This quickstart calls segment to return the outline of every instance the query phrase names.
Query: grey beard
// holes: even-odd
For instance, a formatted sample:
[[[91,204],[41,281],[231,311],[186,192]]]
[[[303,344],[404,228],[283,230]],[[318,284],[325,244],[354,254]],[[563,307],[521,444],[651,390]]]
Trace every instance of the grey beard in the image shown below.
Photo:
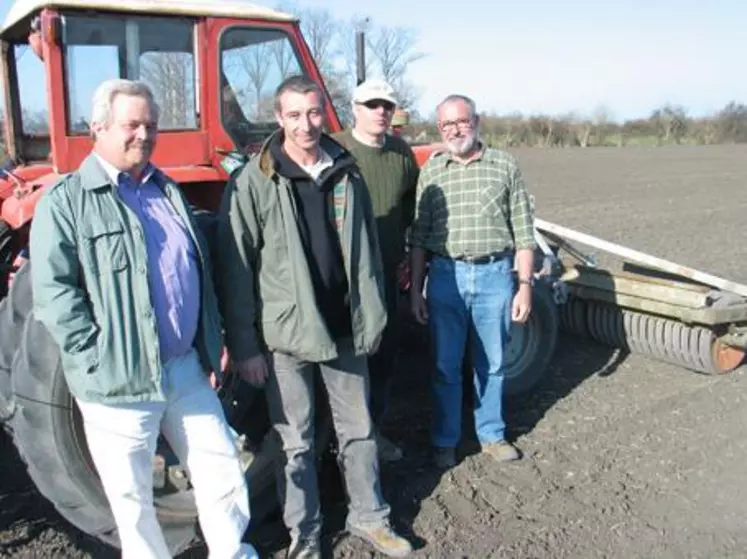
[[[464,155],[473,149],[477,144],[478,140],[477,135],[472,135],[471,137],[467,137],[457,140],[447,142],[447,148],[453,155],[460,156]],[[458,141],[458,147],[455,145]]]

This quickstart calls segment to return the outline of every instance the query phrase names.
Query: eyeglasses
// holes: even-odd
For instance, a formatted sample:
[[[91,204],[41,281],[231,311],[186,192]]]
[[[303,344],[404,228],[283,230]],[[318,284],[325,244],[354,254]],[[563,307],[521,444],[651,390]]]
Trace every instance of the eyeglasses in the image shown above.
[[[443,121],[439,122],[439,126],[443,131],[447,131],[452,130],[456,128],[465,129],[469,129],[473,128],[474,124],[474,119],[459,119],[452,121]]]
[[[383,107],[385,111],[389,112],[394,110],[394,105],[390,102],[383,100],[372,100],[360,103],[370,110],[374,110],[380,107]]]

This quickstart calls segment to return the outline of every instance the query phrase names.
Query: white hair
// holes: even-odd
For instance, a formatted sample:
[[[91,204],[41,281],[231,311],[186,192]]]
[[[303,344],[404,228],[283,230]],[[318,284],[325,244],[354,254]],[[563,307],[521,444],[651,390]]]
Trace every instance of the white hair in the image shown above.
[[[148,85],[143,82],[123,79],[112,79],[103,82],[97,88],[94,93],[92,101],[91,130],[93,135],[93,124],[107,124],[111,117],[111,110],[114,99],[118,95],[123,95],[141,97],[146,99],[149,103],[154,113],[155,120],[158,121],[159,115],[159,109],[152,92]]]
[[[449,95],[437,105],[436,110],[437,115],[439,114],[442,107],[447,104],[455,102],[462,102],[467,105],[470,114],[470,118],[477,116],[476,103],[469,97],[465,95],[456,94]]]

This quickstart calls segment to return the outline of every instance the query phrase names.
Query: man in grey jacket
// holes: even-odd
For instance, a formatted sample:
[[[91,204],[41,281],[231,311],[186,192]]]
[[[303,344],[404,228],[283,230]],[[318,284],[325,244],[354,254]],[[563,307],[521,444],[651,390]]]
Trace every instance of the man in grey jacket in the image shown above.
[[[389,524],[389,508],[380,491],[376,444],[367,403],[369,384],[366,356],[376,350],[386,323],[383,272],[370,198],[352,156],[322,131],[324,120],[324,98],[318,85],[307,77],[294,76],[281,83],[275,94],[275,114],[281,129],[270,137],[258,155],[229,182],[220,221],[220,249],[219,298],[224,313],[227,344],[234,370],[252,384],[268,383],[266,392],[272,423],[283,441],[283,458],[278,477],[278,488],[284,509],[284,519],[292,538],[288,557],[319,557],[321,523],[314,448],[314,378],[320,374],[328,395],[339,444],[339,461],[351,502],[347,523],[350,532],[363,538],[388,556],[400,557],[410,554],[411,544],[393,532]]]
[[[235,446],[219,400],[208,379],[208,372],[220,372],[221,330],[207,246],[177,185],[150,162],[157,136],[158,108],[149,89],[144,83],[113,79],[102,84],[94,94],[91,128],[95,148],[77,171],[63,178],[46,192],[36,208],[30,239],[35,318],[43,323],[60,349],[65,378],[82,414],[87,444],[117,525],[124,559],[169,559],[171,555],[157,519],[153,501],[153,460],[159,434],[163,434],[190,474],[201,527],[212,558],[257,558],[256,550],[241,541],[250,519],[247,488]]]

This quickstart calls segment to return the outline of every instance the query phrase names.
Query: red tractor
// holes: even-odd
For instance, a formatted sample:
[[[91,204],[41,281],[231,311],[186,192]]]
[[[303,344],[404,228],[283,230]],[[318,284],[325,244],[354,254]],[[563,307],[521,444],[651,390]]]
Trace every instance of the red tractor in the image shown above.
[[[75,170],[91,149],[88,121],[92,94],[98,83],[109,78],[137,79],[149,83],[161,108],[160,135],[153,162],[180,183],[210,238],[212,211],[217,209],[226,180],[276,127],[273,109],[273,92],[286,76],[303,72],[324,88],[329,132],[340,131],[340,122],[295,16],[236,0],[130,0],[118,3],[101,0],[16,0],[0,32],[0,66],[5,109],[5,148],[9,157],[0,170],[0,298],[5,297],[0,304],[0,419],[12,437],[38,488],[74,526],[113,545],[119,544],[116,529],[86,447],[80,417],[65,382],[56,345],[31,313],[30,262],[25,262],[29,226],[38,199],[60,176]],[[271,462],[279,448],[270,428],[261,392],[237,382],[239,395],[228,385],[221,389],[229,420],[236,431],[251,482],[253,517],[259,519],[272,501],[274,474]],[[164,443],[154,465],[155,503],[173,553],[185,548],[195,533],[196,513],[187,476]],[[516,358],[517,371],[544,370],[552,352],[536,337],[526,337]],[[550,332],[553,344],[558,315],[551,314],[537,332]],[[427,156],[427,148],[418,148],[419,162]],[[325,438],[330,429],[318,428],[319,436]],[[15,274],[8,296],[4,291]]]

